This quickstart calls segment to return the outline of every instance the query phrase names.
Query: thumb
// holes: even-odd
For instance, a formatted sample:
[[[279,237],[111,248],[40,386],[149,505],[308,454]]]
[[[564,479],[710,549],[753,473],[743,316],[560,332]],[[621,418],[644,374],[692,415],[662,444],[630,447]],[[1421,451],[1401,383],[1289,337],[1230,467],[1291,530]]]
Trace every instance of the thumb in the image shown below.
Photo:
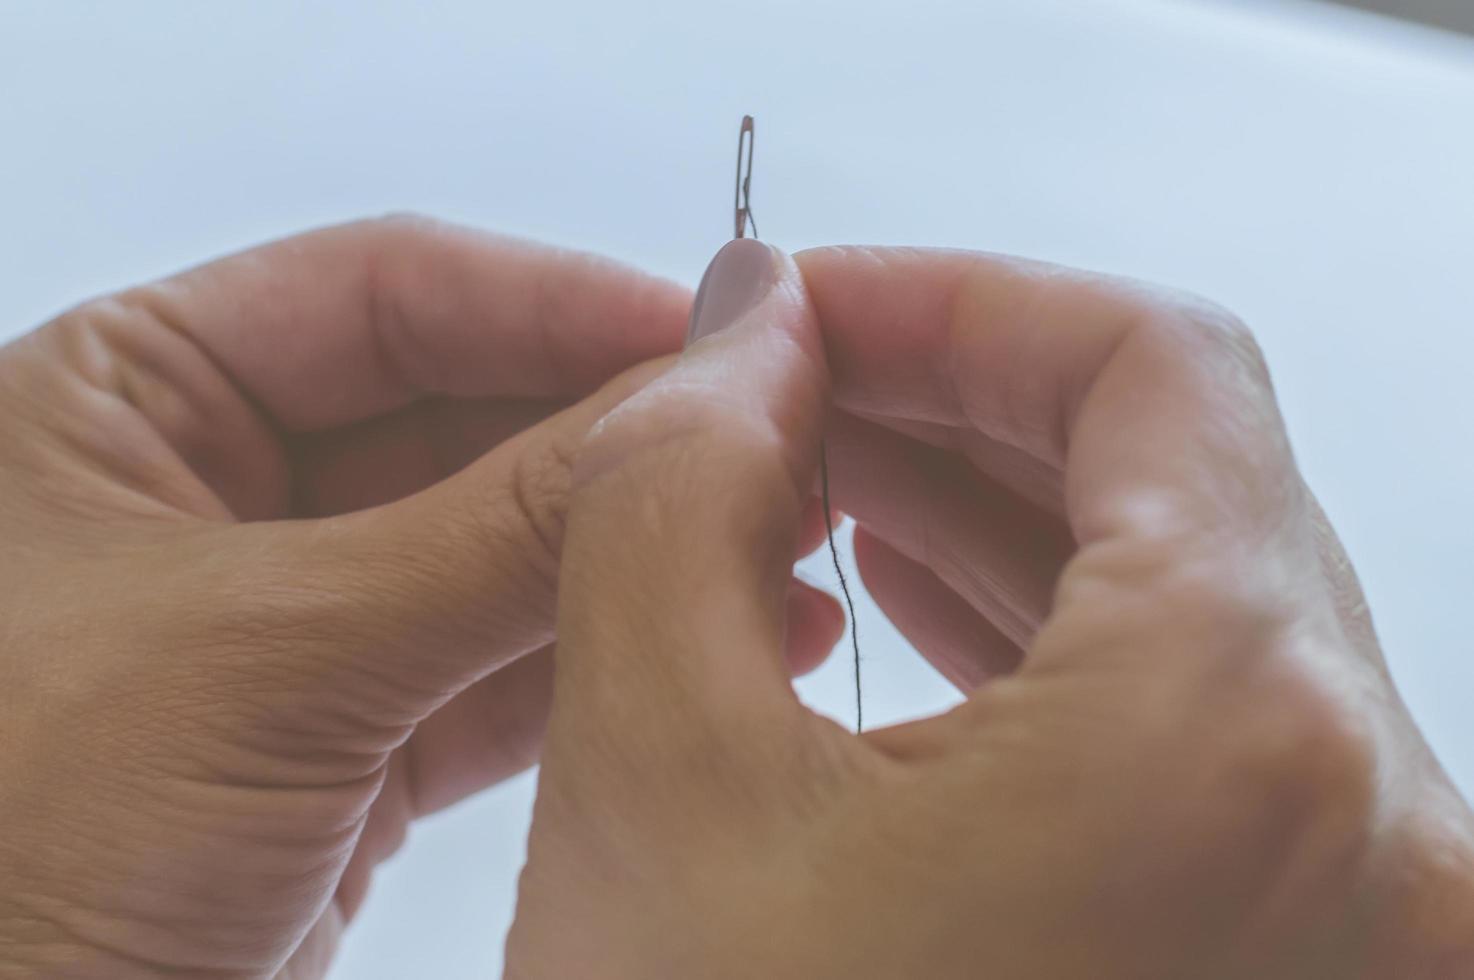
[[[578,583],[588,542],[568,552],[566,525],[574,462],[588,437],[586,456],[609,459],[608,453],[641,431],[679,456],[681,445],[698,449],[684,458],[703,470],[660,478],[704,523],[657,544],[671,551],[681,541],[716,552],[726,546],[705,540],[725,512],[751,507],[754,494],[775,492],[759,474],[771,470],[785,504],[739,549],[768,548],[773,571],[761,580],[778,604],[770,616],[773,682],[786,690],[789,671],[781,656],[798,510],[810,486],[826,382],[818,337],[796,269],[786,257],[754,241],[728,246],[697,298],[692,327],[707,336],[721,324],[750,323],[695,345],[673,368],[670,360],[644,363],[589,397],[500,445],[464,471],[420,494],[359,513],[308,522],[272,522],[232,526],[228,553],[245,561],[219,562],[216,534],[201,542],[199,560],[186,562],[207,595],[232,594],[220,605],[230,637],[250,637],[243,644],[244,674],[268,671],[278,684],[302,694],[302,709],[361,727],[366,717],[391,733],[414,723],[484,674],[552,642],[560,566]],[[659,551],[635,544],[635,524],[614,531],[659,572]],[[837,629],[833,601],[810,589],[799,594]]]
[[[765,717],[797,706],[782,658],[785,600],[802,509],[812,487],[828,382],[820,337],[799,272],[788,256],[755,240],[735,240],[721,250],[708,268],[696,300],[686,351],[673,368],[612,411],[593,428],[575,465],[559,590],[555,728],[559,719],[575,719],[584,738],[590,726],[626,737],[637,727],[668,733],[671,725],[722,727],[743,717]]]
[[[314,711],[333,700],[331,716],[360,725],[366,716],[390,728],[414,723],[484,675],[554,641],[555,594],[573,457],[591,427],[619,402],[670,363],[669,359],[636,366],[588,397],[503,442],[462,471],[421,493],[374,508],[324,519],[236,525],[224,532],[238,539],[232,544],[228,586],[207,585],[212,594],[231,594],[227,616],[244,624],[230,632],[260,637],[247,654],[254,665],[271,668],[283,685],[303,695]]]

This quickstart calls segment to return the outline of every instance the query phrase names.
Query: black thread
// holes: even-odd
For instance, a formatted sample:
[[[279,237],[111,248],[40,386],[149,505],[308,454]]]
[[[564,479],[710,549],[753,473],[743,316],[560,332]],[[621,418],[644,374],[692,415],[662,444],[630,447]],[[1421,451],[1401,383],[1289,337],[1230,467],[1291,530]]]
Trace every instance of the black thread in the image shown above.
[[[820,467],[821,497],[828,547],[847,611],[852,644],[856,715],[856,732],[863,732],[863,695],[857,618],[851,592],[839,558],[835,541],[830,494],[826,444],[821,438],[819,459]],[[755,125],[752,116],[744,116],[739,133],[739,143],[737,153],[737,174],[734,195],[734,213],[736,238],[743,238],[750,224],[754,240],[758,237],[758,229],[750,206],[750,186],[755,137]],[[744,147],[746,152],[744,169]]]
[[[861,674],[861,660],[858,642],[858,626],[855,608],[846,577],[839,559],[834,538],[834,528],[830,498],[827,447],[821,439],[820,451],[821,504],[823,508],[829,551],[848,612],[850,631],[852,642],[856,716],[856,732],[863,732],[863,704]]]

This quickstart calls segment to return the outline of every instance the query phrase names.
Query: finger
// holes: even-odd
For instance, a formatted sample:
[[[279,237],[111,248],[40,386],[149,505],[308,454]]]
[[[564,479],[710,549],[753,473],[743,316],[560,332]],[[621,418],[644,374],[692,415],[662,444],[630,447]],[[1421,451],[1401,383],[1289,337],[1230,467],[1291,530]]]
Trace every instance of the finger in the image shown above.
[[[843,607],[832,595],[795,578],[789,585],[786,615],[785,659],[791,674],[798,676],[805,674],[816,668],[825,660],[844,634],[846,619]]]
[[[908,249],[827,248],[798,255],[831,354],[839,405],[857,412],[966,427],[1067,472],[1066,498],[1071,524],[1082,544],[1113,534],[1264,532],[1299,501],[1289,451],[1262,361],[1245,332],[1222,311],[1136,284],[998,256]],[[1280,504],[1266,514],[1265,500]]]
[[[300,434],[289,439],[294,488],[291,513],[300,517],[328,516],[371,507],[406,497],[448,477],[508,439],[568,407],[566,399],[451,399],[432,397],[376,417],[326,431]]]
[[[939,672],[961,690],[968,693],[991,678],[1015,670],[1023,656],[1021,648],[956,593],[927,566],[912,560],[858,525],[853,536],[856,561],[868,592],[893,624]]]
[[[515,660],[469,687],[418,725],[408,742],[399,751],[404,757],[405,810],[412,818],[432,814],[526,769],[538,761],[552,701],[554,650],[549,646]],[[841,636],[845,625],[843,610],[834,598],[807,583],[792,579],[787,594],[785,661],[793,675],[803,674],[819,666]],[[399,847],[397,840],[371,862],[377,864]]]
[[[883,427],[926,445],[956,453],[969,461],[980,474],[1046,513],[1064,518],[1063,471],[1017,448],[989,437],[969,427],[891,417],[863,412],[835,413],[841,418],[855,418]]]
[[[822,500],[818,497],[811,497],[807,502],[801,515],[796,555],[800,558],[810,555],[827,541],[827,525]],[[831,515],[835,523],[839,524],[839,516]]]
[[[538,761],[552,699],[553,651],[551,647],[530,654],[476,683],[419,724],[408,742],[393,754],[380,792],[335,894],[335,906],[343,922],[353,919],[367,894],[376,868],[402,847],[412,821],[438,811],[526,769]],[[796,675],[815,668],[843,633],[844,613],[835,598],[796,579],[788,587],[786,661]]]
[[[246,646],[253,673],[273,664],[322,716],[361,724],[366,717],[386,727],[414,723],[500,665],[553,642],[554,605],[573,460],[591,425],[668,366],[659,360],[625,373],[590,397],[509,440],[452,477],[407,499],[330,520],[247,525],[224,529],[232,536],[252,539],[222,545],[208,534],[199,539],[203,556],[224,553],[248,557],[240,566],[185,560],[182,565],[221,570],[225,583],[192,570],[189,586],[232,596],[227,617],[247,621],[262,639]],[[821,598],[800,592],[792,606],[788,669],[803,671],[818,663],[832,646],[833,612]],[[815,510],[811,523],[820,527],[823,515]],[[306,635],[311,642],[280,643]],[[326,698],[335,710],[322,711]]]
[[[420,723],[401,751],[406,755],[408,806],[412,818],[431,814],[518,773],[537,762],[551,707],[554,657],[551,645],[511,662],[476,683]]]
[[[558,698],[555,716],[583,739],[600,736],[642,740],[652,732],[720,730],[740,718],[767,717],[797,708],[781,658],[788,573],[796,549],[799,520],[812,484],[827,384],[821,348],[797,271],[786,257],[758,242],[739,239],[718,252],[703,282],[693,319],[694,343],[672,369],[599,423],[578,460],[560,583]]]
[[[54,323],[46,338],[64,361],[85,364],[94,384],[111,386],[235,514],[256,519],[280,516],[288,481],[278,436],[337,428],[401,408],[426,397],[565,398],[582,395],[633,364],[678,348],[690,301],[686,289],[592,256],[486,235],[418,218],[356,222],[271,243],[90,305]]]
[[[549,397],[587,392],[627,366],[677,349],[690,298],[683,288],[598,257],[477,232],[426,219],[393,218],[337,226],[267,244],[126,294],[125,299],[155,309],[199,344],[278,425],[292,431],[315,431],[386,412],[429,394],[463,397]]]
[[[828,434],[833,500],[874,536],[935,574],[941,582],[1017,646],[1027,646],[1050,611],[1057,579],[1076,546],[1063,520],[1042,511],[977,473],[967,459],[841,414]]]
[[[178,541],[165,574],[172,600],[184,608],[207,610],[206,634],[220,639],[187,646],[207,662],[187,669],[227,682],[241,674],[282,694],[260,708],[267,716],[283,709],[310,717],[292,719],[295,730],[370,730],[391,747],[403,740],[405,730],[495,668],[552,642],[554,601],[572,459],[590,426],[662,368],[658,362],[628,372],[583,401],[514,437],[454,476],[404,500],[331,518],[204,527]]]

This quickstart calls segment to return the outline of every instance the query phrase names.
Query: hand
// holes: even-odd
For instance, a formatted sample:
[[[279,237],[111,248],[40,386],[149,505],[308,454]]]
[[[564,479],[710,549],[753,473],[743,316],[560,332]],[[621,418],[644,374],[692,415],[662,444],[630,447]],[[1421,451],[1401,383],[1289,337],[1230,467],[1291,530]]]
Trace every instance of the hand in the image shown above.
[[[0,924],[0,977],[320,976],[343,924],[361,901],[374,866],[397,847],[409,822],[527,766],[538,753],[550,693],[554,598],[570,459],[588,427],[661,367],[635,364],[678,347],[688,314],[687,291],[601,260],[398,218],[345,226],[286,240],[81,307],[0,352]],[[789,649],[795,670],[813,665],[843,628],[834,600],[794,584]],[[805,545],[817,544],[822,514],[811,507]]]
[[[595,426],[576,466],[559,600],[556,696],[509,959],[509,978],[1088,978],[1439,978],[1474,975],[1474,842],[1470,818],[1393,692],[1350,567],[1296,470],[1259,353],[1244,330],[1218,309],[1142,286],[984,254],[826,248],[791,260],[741,241],[720,253],[703,288],[729,298],[675,367]],[[969,694],[945,716],[855,736],[800,706],[781,667],[785,570],[824,425],[828,363],[840,412],[827,433],[836,502],[856,518],[859,567],[875,599],[924,654]]]

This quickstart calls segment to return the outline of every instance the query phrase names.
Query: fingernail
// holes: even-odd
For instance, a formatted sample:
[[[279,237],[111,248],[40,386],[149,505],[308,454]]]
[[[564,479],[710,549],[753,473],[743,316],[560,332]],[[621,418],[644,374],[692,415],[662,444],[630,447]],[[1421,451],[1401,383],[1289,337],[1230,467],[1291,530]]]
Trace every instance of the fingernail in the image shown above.
[[[733,324],[765,298],[778,281],[778,268],[775,251],[765,244],[754,239],[738,239],[730,242],[718,252],[706,270],[695,297],[686,340],[687,346],[705,337],[718,332]]]

